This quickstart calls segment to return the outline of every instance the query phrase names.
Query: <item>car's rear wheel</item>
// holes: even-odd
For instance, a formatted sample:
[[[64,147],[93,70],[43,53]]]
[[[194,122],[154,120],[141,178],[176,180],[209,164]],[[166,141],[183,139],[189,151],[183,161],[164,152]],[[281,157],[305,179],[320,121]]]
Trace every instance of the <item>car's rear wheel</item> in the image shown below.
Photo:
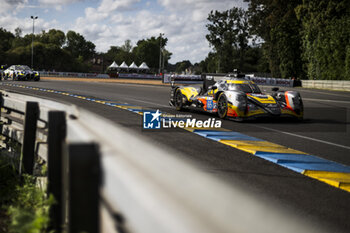
[[[227,116],[228,108],[228,103],[227,98],[224,93],[221,93],[218,98],[217,107],[218,111],[217,113],[219,117],[223,119],[224,118]]]
[[[183,96],[182,93],[180,89],[177,89],[175,93],[174,104],[177,111],[181,111],[183,108],[183,104],[182,100]]]

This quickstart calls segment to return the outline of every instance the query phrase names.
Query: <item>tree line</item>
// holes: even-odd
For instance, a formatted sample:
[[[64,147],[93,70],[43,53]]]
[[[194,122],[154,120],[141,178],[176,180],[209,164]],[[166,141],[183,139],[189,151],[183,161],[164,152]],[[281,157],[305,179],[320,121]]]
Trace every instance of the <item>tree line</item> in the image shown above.
[[[37,35],[29,34],[22,36],[22,32],[20,28],[16,29],[14,34],[0,27],[0,63],[9,65],[16,64],[23,64],[31,66],[32,39],[34,41],[33,45],[34,51],[34,68],[42,70],[73,71],[81,72],[90,69],[89,64],[85,62],[95,54],[95,46],[92,42],[88,41],[81,35],[73,31],[68,31],[66,34],[59,30],[52,29],[47,32],[43,31]]]
[[[172,53],[164,48],[169,40],[160,36],[141,39],[133,46],[130,40],[126,40],[124,44],[120,46],[112,45],[106,53],[99,53],[95,51],[95,45],[78,33],[71,31],[65,33],[54,29],[34,35],[34,67],[42,70],[75,71],[80,72],[103,71],[113,60],[119,64],[124,61],[128,64],[134,61],[138,64],[145,61],[154,72],[158,71],[160,56],[162,57],[161,66],[169,72],[216,73],[223,73],[232,72],[236,67],[244,72],[270,73],[274,78],[333,79],[350,80],[350,0],[243,0],[248,3],[248,9],[234,7],[225,11],[211,11],[208,15],[206,27],[208,32],[205,39],[210,43],[211,50],[205,59],[193,65],[188,59],[174,64],[169,63]],[[0,27],[0,64],[30,64],[32,34],[22,36],[20,28],[16,29],[14,34]]]
[[[105,53],[97,53],[95,44],[87,40],[79,33],[72,31],[65,33],[59,30],[51,29],[48,32],[44,31],[38,34],[29,34],[22,36],[22,32],[20,28],[16,29],[14,34],[0,27],[0,65],[6,64],[10,65],[15,64],[23,64],[31,66],[32,41],[33,39],[34,60],[33,65],[36,70],[50,70],[74,72],[99,72],[104,71],[111,62],[116,61],[119,65],[124,61],[129,65],[133,62],[140,64],[145,61],[154,71],[159,67],[159,63],[160,49],[162,53],[162,65],[167,66],[172,54],[164,48],[168,39],[160,36],[139,40],[135,46],[132,45],[130,40],[126,40],[123,46],[111,46],[109,50]],[[101,64],[104,67],[100,68]]]
[[[229,72],[234,66],[244,71],[253,71],[251,55],[255,53],[255,69],[260,72],[271,72],[273,77],[279,78],[326,79],[350,80],[350,0],[245,0],[248,4],[248,9],[233,8],[224,12],[213,11],[209,14],[207,28],[209,33],[206,37],[213,49],[213,50],[201,64],[203,70],[210,71]]]

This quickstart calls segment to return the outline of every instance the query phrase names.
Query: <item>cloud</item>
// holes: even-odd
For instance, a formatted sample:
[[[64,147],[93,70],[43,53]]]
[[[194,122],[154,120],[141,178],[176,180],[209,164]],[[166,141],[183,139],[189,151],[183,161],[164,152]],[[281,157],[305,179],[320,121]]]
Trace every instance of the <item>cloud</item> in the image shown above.
[[[132,10],[134,4],[140,2],[140,0],[102,0],[101,4],[100,5],[97,10],[98,12],[102,13],[102,12],[106,13],[110,13],[115,11],[118,10],[124,11],[127,10]]]
[[[136,0],[102,0],[98,1],[80,0],[37,0],[37,5],[29,5],[29,2],[34,3],[28,0],[0,0],[1,9],[0,26],[12,31],[20,25],[24,33],[31,33],[32,22],[17,12],[21,12],[28,11],[28,7],[41,7],[44,11],[51,8],[64,12],[69,8],[72,3],[77,4],[83,9],[82,13],[75,15],[67,15],[70,19],[70,25],[66,23],[60,22],[60,18],[48,20],[43,16],[39,17],[35,22],[35,31],[48,30],[54,28],[66,31],[73,30],[80,33],[88,40],[92,41],[96,46],[97,51],[104,52],[108,50],[110,46],[121,46],[125,40],[130,39],[134,45],[139,40],[154,36],[157,37],[161,33],[165,33],[165,37],[168,38],[166,49],[173,53],[172,58],[170,62],[174,63],[183,60],[190,60],[192,63],[201,61],[205,58],[210,50],[210,48],[205,36],[208,32],[205,26],[207,22],[208,13],[212,10],[227,10],[233,7],[247,7],[247,3],[242,0],[161,0],[146,1]]]
[[[246,8],[248,3],[244,3],[240,0],[218,0],[214,1],[210,0],[175,0],[177,1],[169,0],[158,0],[159,4],[163,6],[167,11],[180,13],[181,12],[184,14],[191,14],[193,22],[199,22],[207,19],[208,13],[212,10],[226,10],[233,7],[233,6],[238,7]]]
[[[59,0],[61,1],[53,0],[38,0],[39,5],[40,4],[49,5],[64,5],[73,3],[77,2],[81,2],[85,0]]]
[[[126,39],[131,39],[134,44],[139,40],[164,33],[168,40],[167,49],[173,53],[171,62],[175,62],[183,60],[191,60],[191,62],[198,62],[204,59],[210,50],[209,44],[205,38],[206,30],[207,17],[211,10],[227,10],[234,6],[239,7],[246,7],[246,4],[241,1],[223,0],[216,1],[208,0],[158,0],[158,4],[163,8],[158,12],[147,10],[147,8],[152,3],[148,2],[145,3],[146,9],[140,10],[136,12],[132,12],[138,2],[137,0],[132,1],[120,0],[122,1],[103,0],[97,8],[88,8],[85,12],[85,17],[79,19],[76,23],[76,29],[95,43],[98,51],[107,51],[111,45],[121,45]],[[94,27],[91,27],[90,23],[94,23]]]
[[[209,50],[209,46],[205,38],[203,25],[198,29],[198,24],[194,23],[191,15],[184,15],[174,12],[170,14],[165,13],[159,14],[147,10],[143,10],[132,16],[128,16],[121,13],[115,14],[111,19],[108,24],[100,24],[96,23],[92,25],[87,23],[90,20],[85,18],[80,18],[76,23],[76,30],[95,43],[98,51],[107,51],[111,45],[122,45],[126,39],[131,39],[134,44],[141,39],[157,36],[161,33],[165,33],[165,35],[168,39],[167,49],[173,53],[171,62],[176,62],[182,60],[189,60],[196,62],[204,59]],[[90,18],[97,18],[96,15],[90,14]],[[96,14],[101,14],[97,12]]]
[[[3,14],[15,13],[19,9],[25,5],[28,1],[29,0],[0,0],[0,12],[2,15],[3,17]]]

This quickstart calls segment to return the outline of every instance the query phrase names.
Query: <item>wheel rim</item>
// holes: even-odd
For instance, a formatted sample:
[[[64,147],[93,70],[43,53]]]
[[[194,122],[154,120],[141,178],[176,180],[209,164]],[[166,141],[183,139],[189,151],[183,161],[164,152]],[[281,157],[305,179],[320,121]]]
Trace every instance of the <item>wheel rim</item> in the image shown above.
[[[224,97],[221,97],[218,102],[218,112],[220,116],[222,116],[226,114],[227,108],[227,103]]]
[[[176,96],[175,100],[176,98],[175,103],[176,107],[180,107],[182,102],[182,98],[181,93],[177,92]]]

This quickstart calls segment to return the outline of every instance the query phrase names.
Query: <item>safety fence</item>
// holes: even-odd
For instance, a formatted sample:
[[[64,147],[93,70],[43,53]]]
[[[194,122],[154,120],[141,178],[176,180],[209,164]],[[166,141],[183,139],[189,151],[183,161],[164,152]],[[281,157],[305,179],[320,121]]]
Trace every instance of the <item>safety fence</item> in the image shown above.
[[[102,79],[117,78],[115,77],[126,79],[155,79],[160,80],[162,76],[153,74],[137,73],[118,73],[118,75],[112,75],[97,73],[87,73],[67,72],[57,72],[41,71],[39,72],[42,77],[53,77],[82,78],[98,78]]]
[[[72,77],[89,78],[109,78],[109,76],[108,74],[94,73],[87,73],[69,72],[64,72],[46,71],[39,71],[41,77]]]
[[[203,81],[203,76],[223,77],[226,74],[215,74],[193,75],[184,75],[164,74],[164,76],[151,74],[137,74],[119,73],[117,78],[128,79],[141,79],[150,80],[148,79],[157,80],[161,80],[162,78],[163,83],[170,83],[172,79],[177,83],[191,84],[202,83]],[[288,79],[278,79],[274,78],[258,77],[251,75],[247,75],[246,78],[251,80],[255,82],[256,84],[260,85],[283,86],[291,87],[296,85],[298,82],[298,86],[300,86],[299,81]],[[88,78],[96,78],[107,79],[112,78],[108,74],[86,73],[62,72],[40,72],[41,77],[65,77]]]
[[[171,232],[204,232],[313,232],[325,232],[321,224],[312,224],[306,222],[295,214],[284,210],[272,201],[249,193],[239,186],[235,187],[230,186],[198,168],[178,154],[167,148],[160,148],[146,138],[129,131],[99,116],[75,106],[58,102],[10,92],[2,91],[1,100],[1,129],[6,149],[11,150],[12,144],[8,141],[17,141],[21,146],[21,172],[33,174],[39,158],[48,164],[47,181],[47,192],[55,197],[56,202],[50,209],[50,230],[57,232]]]

